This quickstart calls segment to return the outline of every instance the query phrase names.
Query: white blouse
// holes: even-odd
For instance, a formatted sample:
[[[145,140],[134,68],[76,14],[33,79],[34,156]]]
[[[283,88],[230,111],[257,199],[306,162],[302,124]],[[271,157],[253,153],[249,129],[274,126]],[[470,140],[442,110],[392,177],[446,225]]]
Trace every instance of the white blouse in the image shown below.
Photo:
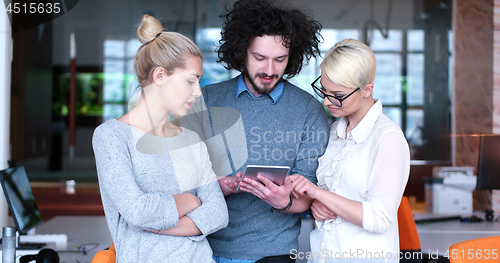
[[[408,144],[400,128],[382,113],[382,104],[377,100],[357,126],[346,134],[348,121],[345,116],[331,125],[328,146],[324,155],[320,158],[317,173],[319,187],[349,199],[361,202],[363,210],[362,227],[353,224],[337,216],[336,220],[316,221],[317,228],[310,233],[312,262],[399,262],[399,240],[397,216],[397,212],[409,175],[410,157]]]

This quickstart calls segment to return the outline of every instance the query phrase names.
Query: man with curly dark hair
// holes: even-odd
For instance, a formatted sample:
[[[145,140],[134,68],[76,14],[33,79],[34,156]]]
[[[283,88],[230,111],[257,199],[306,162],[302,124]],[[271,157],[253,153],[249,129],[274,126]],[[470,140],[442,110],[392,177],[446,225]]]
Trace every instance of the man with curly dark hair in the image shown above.
[[[283,185],[278,185],[263,176],[257,177],[261,182],[246,177],[240,182],[243,169],[248,165],[291,166],[290,174],[301,174],[316,184],[315,172],[318,165],[318,159],[324,152],[328,138],[328,123],[324,109],[319,101],[286,80],[298,74],[306,62],[319,54],[320,31],[321,25],[310,16],[283,3],[265,0],[240,0],[235,2],[233,8],[221,17],[225,18],[218,50],[219,62],[223,63],[226,69],[234,69],[243,73],[237,77],[220,83],[204,86],[202,93],[206,124],[200,133],[205,139],[216,174],[224,177],[218,180],[227,202],[230,218],[228,227],[208,236],[216,262],[248,263],[253,262],[296,262],[291,255],[299,249],[297,239],[300,228],[300,213],[309,209],[312,201],[307,197],[292,194],[293,183],[288,176]],[[242,139],[229,135],[230,131],[216,127],[219,123],[234,130],[240,127]],[[242,126],[232,125],[234,119],[241,120]],[[201,112],[195,119],[204,121]],[[230,115],[236,112],[236,118]]]
[[[266,0],[250,0],[246,1],[239,1],[234,4],[234,8],[225,15],[220,16],[226,18],[221,34],[220,46],[218,50],[219,62],[225,63],[225,68],[238,70],[245,73],[245,69],[248,49],[255,37],[270,36],[277,36],[281,39],[282,43],[289,51],[285,70],[283,73],[288,79],[293,77],[298,74],[302,68],[304,61],[316,56],[320,52],[318,46],[319,42],[321,26],[318,22],[309,17],[298,9],[281,9]]]

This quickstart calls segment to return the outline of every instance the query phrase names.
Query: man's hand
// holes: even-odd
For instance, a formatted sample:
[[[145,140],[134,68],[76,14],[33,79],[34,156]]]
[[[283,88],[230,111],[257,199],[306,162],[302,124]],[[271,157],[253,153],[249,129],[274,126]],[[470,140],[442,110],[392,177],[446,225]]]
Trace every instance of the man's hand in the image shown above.
[[[240,190],[251,193],[259,198],[271,206],[277,209],[283,209],[289,204],[290,200],[290,194],[293,188],[290,178],[287,176],[283,185],[279,186],[277,185],[266,177],[258,173],[257,178],[261,182],[245,177],[240,184]]]
[[[324,204],[317,200],[314,200],[311,207],[312,214],[315,219],[319,221],[323,221],[331,219],[335,219],[336,217],[335,213],[334,213],[324,205]]]

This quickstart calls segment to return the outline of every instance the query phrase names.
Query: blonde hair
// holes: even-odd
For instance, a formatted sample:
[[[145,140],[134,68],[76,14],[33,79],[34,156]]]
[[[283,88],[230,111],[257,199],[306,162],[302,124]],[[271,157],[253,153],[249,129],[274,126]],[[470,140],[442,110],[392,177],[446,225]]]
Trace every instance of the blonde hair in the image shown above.
[[[188,54],[202,58],[204,57],[198,47],[188,38],[183,35],[176,32],[165,32],[160,22],[152,16],[145,14],[142,18],[141,22],[137,30],[137,37],[143,45],[138,50],[134,60],[134,67],[137,78],[141,87],[145,87],[151,83],[153,70],[158,67],[163,67],[169,76],[176,68],[184,68],[186,56]]]
[[[334,83],[350,88],[356,88],[358,87],[362,89],[368,84],[373,84],[376,73],[376,60],[373,51],[366,44],[354,39],[344,39],[336,44],[327,52],[323,61],[320,65],[321,71],[327,75]]]

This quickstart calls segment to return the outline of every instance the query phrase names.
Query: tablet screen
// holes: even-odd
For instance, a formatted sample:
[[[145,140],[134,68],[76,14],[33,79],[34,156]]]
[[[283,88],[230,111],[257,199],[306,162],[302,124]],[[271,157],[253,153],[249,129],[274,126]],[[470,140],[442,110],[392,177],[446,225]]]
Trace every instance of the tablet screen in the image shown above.
[[[270,166],[252,165],[248,165],[245,170],[244,175],[243,173],[242,179],[246,177],[251,178],[258,181],[257,174],[259,174],[266,177],[273,182],[278,185],[283,185],[285,179],[289,172],[290,167],[286,166]],[[238,190],[239,192],[239,185]]]

